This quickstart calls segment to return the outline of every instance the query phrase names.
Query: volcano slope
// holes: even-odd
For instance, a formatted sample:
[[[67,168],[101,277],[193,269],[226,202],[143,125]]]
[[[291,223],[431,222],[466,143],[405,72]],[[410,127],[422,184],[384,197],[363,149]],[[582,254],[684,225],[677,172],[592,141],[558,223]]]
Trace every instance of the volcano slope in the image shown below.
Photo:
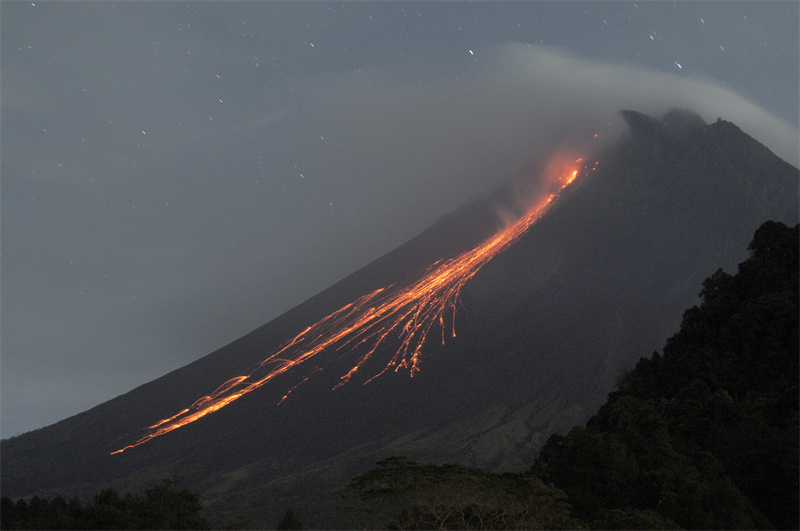
[[[604,400],[620,371],[660,348],[677,327],[684,309],[697,302],[698,285],[718,267],[729,269],[744,259],[753,231],[768,218],[794,225],[798,220],[798,171],[730,122],[705,123],[693,112],[672,110],[659,120],[633,111],[622,112],[630,133],[596,157],[596,171],[586,171],[517,242],[490,261],[464,286],[453,324],[458,335],[443,337],[437,322],[422,349],[419,372],[409,379],[409,370],[390,371],[362,386],[375,370],[332,391],[354,362],[347,349],[323,351],[299,372],[289,371],[216,412],[121,453],[111,454],[145,437],[147,428],[177,413],[253,366],[312,324],[370,292],[424,271],[431,263],[466,250],[495,232],[494,199],[476,202],[445,217],[427,231],[278,318],[208,356],[72,418],[2,442],[2,493],[7,496],[84,495],[107,486],[122,490],[139,490],[165,477],[198,491],[206,507],[217,514],[244,514],[272,523],[291,505],[308,526],[329,526],[331,493],[382,458],[397,454],[432,463],[450,461],[497,470],[528,469],[548,435],[584,422]],[[379,346],[372,356],[385,364],[402,345],[396,337]],[[354,347],[362,355],[367,345]]]

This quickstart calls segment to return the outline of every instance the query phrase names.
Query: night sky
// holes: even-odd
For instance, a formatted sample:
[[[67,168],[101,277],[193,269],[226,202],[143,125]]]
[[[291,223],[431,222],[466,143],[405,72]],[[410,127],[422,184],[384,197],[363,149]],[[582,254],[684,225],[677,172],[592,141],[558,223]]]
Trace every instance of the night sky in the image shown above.
[[[207,354],[268,321],[417,234],[459,204],[526,170],[564,137],[625,107],[658,114],[671,106],[694,108],[709,122],[721,117],[731,121],[797,166],[798,78],[798,6],[797,2],[619,3],[207,2],[36,2],[2,2],[1,152],[2,156],[2,437],[6,437],[49,424],[92,407]]]

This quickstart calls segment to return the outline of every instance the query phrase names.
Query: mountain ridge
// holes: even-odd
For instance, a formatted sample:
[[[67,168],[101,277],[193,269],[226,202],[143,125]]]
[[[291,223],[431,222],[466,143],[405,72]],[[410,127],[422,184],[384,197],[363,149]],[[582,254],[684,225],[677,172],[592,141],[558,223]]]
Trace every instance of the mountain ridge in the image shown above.
[[[77,416],[2,442],[4,494],[21,495],[69,488],[75,493],[99,483],[125,487],[166,476],[197,486],[211,507],[235,507],[237,495],[252,501],[270,495],[279,511],[306,492],[313,499],[324,488],[359,473],[388,451],[441,461],[457,460],[498,469],[529,466],[547,435],[584,421],[606,396],[620,368],[659,348],[677,325],[684,308],[697,298],[696,287],[715,268],[736,266],[755,228],[766,218],[797,222],[797,171],[728,121],[705,124],[691,111],[670,111],[660,120],[634,111],[622,112],[631,132],[598,157],[599,164],[517,242],[484,266],[463,289],[456,336],[441,345],[431,340],[425,348],[422,370],[417,376],[389,373],[367,386],[348,385],[330,393],[330,384],[340,373],[319,373],[278,409],[274,404],[295,381],[276,379],[274,389],[260,390],[201,420],[115,457],[108,454],[135,439],[141,429],[189,405],[310,324],[366,292],[403,279],[439,259],[466,249],[497,229],[492,200],[479,201],[442,218],[428,230],[261,327],[209,355]]]

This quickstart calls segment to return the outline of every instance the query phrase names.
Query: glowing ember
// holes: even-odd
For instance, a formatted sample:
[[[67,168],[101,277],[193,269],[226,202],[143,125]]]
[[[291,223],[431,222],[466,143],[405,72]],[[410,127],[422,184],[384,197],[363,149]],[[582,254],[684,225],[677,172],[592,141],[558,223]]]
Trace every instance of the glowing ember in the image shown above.
[[[411,378],[419,369],[422,347],[436,326],[441,330],[441,340],[444,345],[446,335],[456,337],[455,322],[457,305],[461,289],[488,261],[516,241],[538,220],[543,216],[565,188],[575,180],[582,159],[577,159],[567,171],[560,169],[557,190],[532,207],[519,219],[472,249],[446,261],[437,262],[417,279],[376,290],[343,307],[309,327],[275,351],[245,374],[228,380],[209,395],[199,399],[188,408],[147,428],[149,432],[134,443],[112,453],[117,454],[193,422],[216,411],[314,357],[327,349],[350,351],[361,346],[364,352],[348,372],[341,377],[335,389],[350,381],[372,357],[380,345],[399,340],[400,346],[381,370],[366,379],[364,385],[390,370],[407,369]],[[284,395],[281,402],[298,386],[308,379],[308,375]],[[312,373],[322,370],[318,366]]]

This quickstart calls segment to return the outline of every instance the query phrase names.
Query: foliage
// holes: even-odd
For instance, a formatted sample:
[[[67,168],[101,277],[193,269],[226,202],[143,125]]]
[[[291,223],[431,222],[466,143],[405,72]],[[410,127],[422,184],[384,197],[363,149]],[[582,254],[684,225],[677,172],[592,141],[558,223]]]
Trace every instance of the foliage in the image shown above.
[[[114,489],[106,489],[95,495],[93,500],[84,505],[76,499],[67,502],[60,496],[50,501],[35,496],[28,502],[21,498],[15,502],[6,496],[2,498],[2,518],[0,522],[1,529],[210,529],[210,524],[201,514],[202,507],[196,494],[187,489],[177,489],[171,481],[165,480],[160,484],[145,491],[144,496],[128,494],[122,496]]]
[[[297,518],[292,508],[288,508],[285,513],[284,516],[278,524],[276,530],[303,530],[302,524]]]
[[[379,462],[377,468],[352,480],[341,492],[342,508],[348,528],[407,529],[581,529],[582,523],[571,518],[569,505],[564,501],[565,495],[561,491],[523,474],[497,474],[455,464],[438,466],[421,464],[401,457],[394,457]]]
[[[680,331],[667,342],[662,355],[655,353],[619,379],[618,388],[585,427],[576,427],[565,436],[555,435],[545,444],[531,474],[564,490],[578,517],[598,528],[682,527],[691,528],[798,528],[798,344],[798,226],[791,228],[776,222],[766,222],[756,232],[749,248],[751,254],[734,276],[718,271],[703,283],[702,303],[685,312]]]

